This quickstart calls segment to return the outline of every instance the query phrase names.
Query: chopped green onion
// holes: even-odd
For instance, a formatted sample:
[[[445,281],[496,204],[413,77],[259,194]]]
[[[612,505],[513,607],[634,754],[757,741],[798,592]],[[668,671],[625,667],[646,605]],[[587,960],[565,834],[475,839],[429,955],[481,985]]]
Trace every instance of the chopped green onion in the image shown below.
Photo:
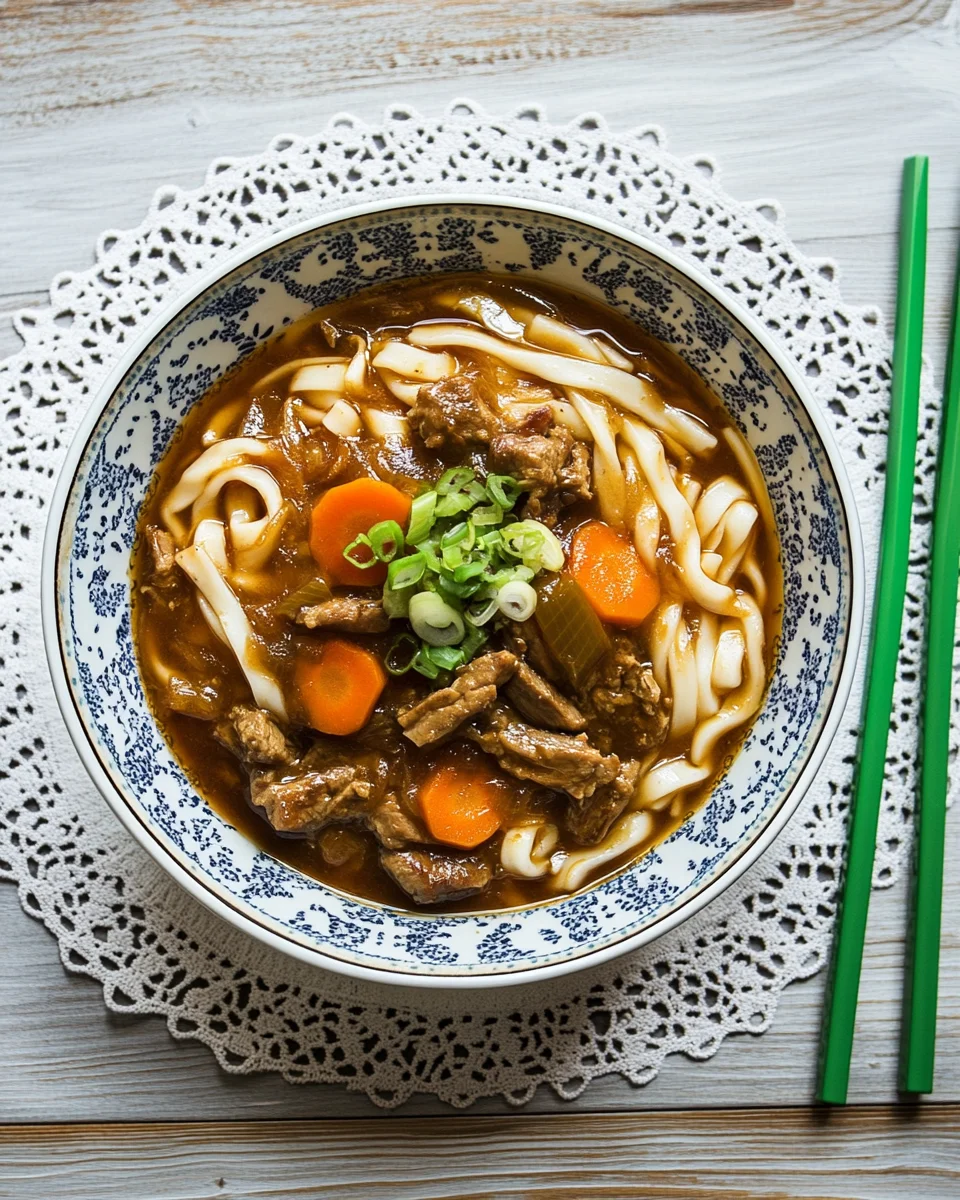
[[[447,646],[460,642],[464,635],[465,628],[462,616],[435,592],[420,592],[411,597],[409,608],[409,619],[415,633],[431,646]]]
[[[541,570],[558,571],[562,569],[565,560],[562,546],[554,533],[540,522],[533,520],[523,520],[507,525],[501,531],[503,551],[514,557],[521,559],[525,566],[535,571]]]
[[[501,569],[487,579],[487,583],[493,591],[498,591],[508,583],[515,581],[531,582],[536,574],[532,569],[521,564],[517,564]]]
[[[399,559],[395,559],[389,564],[387,574],[387,583],[392,590],[399,590],[413,585],[420,581],[426,568],[426,559],[424,553],[419,551]]]
[[[485,631],[473,625],[468,627],[466,635],[459,647],[463,653],[465,662],[470,661],[483,644],[487,641],[487,635]]]
[[[474,546],[476,539],[475,529],[470,521],[461,521],[441,536],[440,545],[443,550],[457,545],[463,552],[469,552]]]
[[[530,583],[519,580],[514,580],[505,584],[499,591],[496,602],[502,614],[507,618],[514,621],[523,622],[530,618],[533,614],[537,604],[537,593]]]
[[[381,602],[386,614],[390,619],[407,618],[410,600],[415,591],[416,584],[399,589],[392,588],[388,582],[384,585]]]
[[[436,493],[441,496],[460,491],[476,478],[475,473],[472,469],[464,467],[458,467],[445,470],[438,480],[435,486]]]
[[[414,670],[431,680],[435,680],[438,676],[440,672],[440,668],[428,657],[426,652],[428,648],[426,646],[422,646],[415,657],[412,664]]]
[[[431,490],[414,498],[412,503],[406,540],[411,544],[415,545],[425,540],[428,536],[434,524],[437,499],[436,491]]]
[[[504,515],[504,508],[497,504],[492,504],[475,508],[471,513],[470,519],[476,527],[493,526],[498,526],[502,523]]]
[[[386,520],[378,523],[369,530],[367,535],[374,553],[379,561],[389,563],[404,548],[404,535],[400,526],[395,520]]]
[[[353,565],[361,569],[367,569],[375,565],[378,561],[369,536],[362,533],[342,551],[343,557]],[[362,559],[358,558],[354,552],[362,547],[369,552],[369,557]]]
[[[450,493],[439,498],[435,511],[437,518],[447,518],[455,516],[472,508],[481,500],[486,497],[483,487],[477,481],[473,481],[465,491]]]
[[[490,499],[497,505],[505,510],[513,508],[522,490],[518,480],[508,475],[489,474],[486,479],[486,492]]]
[[[436,552],[438,547],[434,541],[429,540],[425,542],[417,544],[416,550],[421,553],[424,557],[426,568],[431,571],[439,573],[442,563]]]
[[[465,658],[462,647],[456,646],[448,646],[434,647],[430,646],[424,650],[425,656],[442,669],[452,671],[464,664]]]
[[[458,601],[472,596],[478,591],[483,582],[482,576],[463,582],[457,582],[450,574],[442,574],[436,578],[436,589],[449,601]]]
[[[497,598],[496,596],[472,602],[465,610],[464,615],[469,625],[476,627],[485,625],[499,610]]]
[[[486,562],[478,560],[474,560],[463,563],[455,568],[453,574],[454,582],[459,583],[463,583],[483,575],[486,570]]]
[[[384,659],[384,665],[389,674],[396,676],[404,674],[413,667],[421,647],[418,640],[408,633],[403,633],[396,638],[389,649]]]

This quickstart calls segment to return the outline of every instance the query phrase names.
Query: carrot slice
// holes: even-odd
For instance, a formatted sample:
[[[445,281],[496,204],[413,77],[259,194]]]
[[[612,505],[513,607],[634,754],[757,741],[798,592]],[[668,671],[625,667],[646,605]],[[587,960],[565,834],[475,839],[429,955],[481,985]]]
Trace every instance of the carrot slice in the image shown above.
[[[626,627],[639,625],[655,608],[660,598],[660,586],[657,577],[648,571],[627,537],[600,521],[591,521],[577,529],[571,542],[569,565],[571,573],[584,592],[599,617],[609,624]]]
[[[382,520],[394,520],[405,530],[412,502],[411,498],[388,483],[373,478],[363,478],[328,489],[320,498],[314,507],[311,520],[310,547],[311,553],[327,577],[337,583],[356,586],[374,586],[382,584],[386,577],[386,564],[378,563],[368,568],[357,567],[343,557],[343,551],[360,535]],[[359,559],[366,557],[361,553],[357,553]]]
[[[355,733],[366,724],[386,683],[386,675],[379,659],[375,654],[345,639],[332,638],[321,643],[318,651],[298,660],[295,669],[295,681],[301,702],[312,727],[323,733],[342,736]]]
[[[431,835],[439,841],[466,849],[473,849],[492,836],[501,826],[501,818],[497,810],[497,789],[480,766],[448,763],[435,769],[420,788],[419,797],[422,814]]]

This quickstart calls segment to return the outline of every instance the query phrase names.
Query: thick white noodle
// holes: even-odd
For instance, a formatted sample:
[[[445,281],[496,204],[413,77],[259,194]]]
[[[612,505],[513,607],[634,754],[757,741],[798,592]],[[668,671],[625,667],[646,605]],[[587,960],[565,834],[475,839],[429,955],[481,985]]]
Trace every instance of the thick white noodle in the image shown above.
[[[383,369],[379,369],[379,376],[384,385],[396,399],[409,406],[413,405],[417,398],[421,384],[404,380],[394,372]]]
[[[607,363],[607,360],[594,340],[562,321],[544,314],[538,314],[526,325],[525,336],[527,341],[554,353],[575,357],[596,363]]]
[[[185,469],[177,483],[171,490],[161,506],[160,515],[165,525],[179,542],[186,538],[186,527],[176,514],[191,506],[207,485],[211,478],[226,467],[241,462],[246,458],[267,456],[272,450],[267,442],[252,438],[232,438],[218,442],[204,450],[198,458]]]
[[[220,572],[226,574],[229,570],[229,563],[227,554],[225,528],[222,521],[207,519],[199,522],[194,533],[193,544],[203,547]],[[212,632],[225,644],[229,644],[219,619],[211,606],[202,594],[198,594],[197,599],[200,610]]]
[[[252,464],[239,464],[224,469],[212,477],[194,503],[192,513],[194,524],[216,518],[220,494],[226,485],[233,482],[245,484],[258,495],[265,511],[265,516],[255,518],[247,505],[232,507],[226,518],[232,547],[235,552],[250,549],[260,538],[270,521],[284,505],[282,492],[271,472],[264,467]]]
[[[650,626],[649,649],[652,667],[656,682],[665,695],[669,695],[669,652],[674,640],[678,626],[683,618],[683,608],[681,602],[674,600],[666,599],[661,601],[655,612]]]
[[[601,866],[636,848],[649,838],[653,831],[653,820],[649,813],[642,811],[632,811],[624,814],[616,821],[600,845],[566,854],[560,853],[554,855],[551,866],[554,872],[554,883],[557,891],[575,891]]]
[[[455,371],[457,366],[456,360],[448,353],[433,353],[399,340],[392,340],[387,342],[372,360],[373,367],[380,371],[387,370],[403,378],[419,383],[434,382],[452,375]]]
[[[358,347],[347,367],[344,378],[344,387],[348,395],[357,398],[363,398],[366,390],[367,346],[366,339],[357,335]]]
[[[659,575],[657,559],[661,530],[659,509],[634,452],[622,444],[619,449],[628,491],[628,508],[633,504],[633,538],[635,547],[643,563],[652,574]]]
[[[704,610],[700,615],[695,644],[695,652],[698,687],[697,708],[698,720],[713,715],[721,706],[714,687],[713,678],[715,659],[718,643],[718,622],[715,615]]]
[[[550,859],[559,839],[558,828],[551,823],[538,824],[527,824],[507,829],[501,844],[501,864],[506,874],[522,878],[540,878],[550,870]]]
[[[617,451],[615,436],[610,426],[609,418],[604,406],[590,401],[576,390],[567,389],[568,399],[590,431],[594,442],[593,465],[594,486],[603,519],[616,528],[623,527],[626,507],[626,484],[622,467]]]
[[[711,773],[711,768],[706,766],[694,766],[684,758],[678,758],[657,763],[646,773],[639,786],[638,803],[642,808],[656,811],[666,808],[676,794],[705,781]]]
[[[743,683],[726,696],[719,711],[698,725],[692,738],[690,756],[695,765],[702,765],[711,758],[716,744],[722,736],[747,722],[758,710],[764,691],[766,676],[763,654],[764,640],[764,625],[762,615],[755,601],[750,596],[741,593],[740,600],[743,613],[742,624],[746,652],[745,657],[746,669]]]
[[[672,701],[670,733],[674,737],[682,737],[691,732],[697,723],[699,683],[694,641],[686,620],[681,616],[675,631],[673,640],[668,650],[668,664]]]
[[[729,476],[721,476],[712,482],[703,493],[695,508],[695,516],[704,550],[721,554],[722,563],[713,576],[719,583],[729,583],[736,573],[747,550],[758,516],[758,510],[741,484]]]
[[[734,455],[746,480],[752,498],[758,506],[762,521],[771,545],[777,545],[775,516],[762,472],[752,451],[742,434],[736,429],[727,425],[723,430],[723,435]]]
[[[634,370],[634,364],[629,358],[603,339],[593,336],[592,340],[606,361],[611,365],[620,369],[631,372]]]
[[[768,590],[766,580],[751,548],[744,557],[740,568],[747,582],[753,590],[754,595],[758,603],[762,608],[766,605]]]
[[[383,441],[394,439],[405,441],[409,438],[410,429],[408,419],[398,414],[368,407],[364,407],[362,411],[363,418],[370,431],[378,440]]]
[[[311,398],[312,403],[309,405],[301,401],[296,401],[298,418],[309,428],[315,428],[323,424],[324,419],[331,408],[343,398],[336,393],[312,393]]]
[[[634,451],[659,506],[666,519],[674,547],[675,558],[683,581],[692,599],[709,611],[724,615],[737,615],[739,611],[737,597],[732,588],[718,583],[705,574],[700,561],[701,549],[700,538],[693,512],[674,482],[667,464],[662,442],[652,430],[637,422],[624,421],[623,435]]]
[[[524,335],[526,312],[519,312],[516,317],[498,301],[486,294],[472,294],[460,296],[445,294],[437,300],[472,317],[494,334],[511,339],[520,339]]]
[[[711,682],[716,689],[724,692],[731,691],[741,685],[743,678],[743,666],[746,650],[742,629],[737,625],[730,625],[722,630],[718,639],[711,669]]]
[[[292,360],[278,367],[259,379],[250,391],[253,396],[261,395],[275,384],[285,379],[296,372],[300,368],[308,366],[343,362],[342,357],[332,356],[319,356]]]
[[[343,392],[345,385],[348,360],[340,359],[331,362],[306,366],[300,369],[290,382],[288,394],[306,396],[313,402],[314,396],[332,393],[339,394]]]
[[[361,415],[356,408],[345,400],[337,400],[323,418],[322,425],[329,431],[342,438],[355,438],[360,434],[362,427]]]
[[[717,575],[723,564],[723,560],[722,555],[714,552],[706,552],[701,554],[701,566],[705,574],[710,578],[716,580]]]
[[[648,380],[603,363],[595,363],[520,346],[502,340],[470,326],[438,323],[414,328],[409,335],[410,342],[423,347],[456,346],[488,353],[516,369],[562,386],[588,392],[598,392],[655,427],[671,435],[689,449],[700,454],[715,449],[717,438],[691,415],[664,405],[656,389]]]
[[[279,720],[287,721],[287,716],[279,682],[259,663],[260,653],[252,629],[240,602],[218,569],[204,546],[192,544],[177,553],[176,561],[193,582],[218,618],[227,643],[233,652],[250,686],[257,705],[273,713]]]

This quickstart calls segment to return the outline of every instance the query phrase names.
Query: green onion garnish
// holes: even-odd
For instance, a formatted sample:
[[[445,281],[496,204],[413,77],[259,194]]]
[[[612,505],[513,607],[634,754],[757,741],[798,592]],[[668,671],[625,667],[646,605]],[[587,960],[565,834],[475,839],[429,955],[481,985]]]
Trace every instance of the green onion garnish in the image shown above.
[[[396,676],[403,675],[413,667],[415,660],[421,649],[421,642],[410,633],[403,633],[398,636],[388,650],[384,660],[385,669],[392,675]]]
[[[371,528],[368,533],[369,542],[377,559],[382,562],[391,562],[404,546],[404,537],[402,529],[396,521],[386,520],[378,523]]]
[[[406,539],[408,543],[415,545],[425,540],[429,535],[434,523],[437,500],[437,491],[431,490],[414,498],[412,503]]]
[[[367,569],[375,565],[379,561],[373,549],[371,538],[366,534],[361,533],[343,551],[343,557],[353,565],[361,569]],[[361,549],[367,551],[367,557],[359,558],[355,552]]]

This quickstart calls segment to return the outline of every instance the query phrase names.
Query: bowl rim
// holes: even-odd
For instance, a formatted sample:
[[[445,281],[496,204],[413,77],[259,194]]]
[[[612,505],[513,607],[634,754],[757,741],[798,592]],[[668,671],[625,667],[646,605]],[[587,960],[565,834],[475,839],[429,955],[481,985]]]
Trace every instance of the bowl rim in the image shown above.
[[[246,244],[218,265],[202,273],[193,284],[162,309],[128,345],[99,388],[75,432],[60,469],[47,517],[41,560],[41,624],[45,653],[59,709],[83,766],[117,818],[155,862],[195,899],[230,925],[273,948],[310,965],[376,983],[452,990],[514,986],[554,978],[605,963],[659,938],[689,919],[736,882],[765,852],[797,810],[831,746],[846,707],[857,665],[864,621],[865,565],[858,511],[842,456],[824,413],[811,396],[792,356],[757,320],[710,277],[666,247],[615,222],[567,206],[546,201],[478,193],[424,192],[343,207],[308,219]],[[139,815],[103,767],[73,697],[61,648],[58,591],[58,561],[66,510],[88,442],[121,384],[142,354],[185,309],[235,270],[279,245],[332,225],[387,212],[443,206],[512,209],[566,220],[612,236],[660,260],[700,288],[737,321],[774,362],[813,425],[834,476],[847,527],[850,555],[850,594],[847,635],[840,670],[822,727],[798,776],[768,820],[729,865],[674,910],[640,930],[599,949],[558,962],[507,973],[424,974],[363,965],[302,944],[258,922],[238,902],[230,904],[182,864]]]

